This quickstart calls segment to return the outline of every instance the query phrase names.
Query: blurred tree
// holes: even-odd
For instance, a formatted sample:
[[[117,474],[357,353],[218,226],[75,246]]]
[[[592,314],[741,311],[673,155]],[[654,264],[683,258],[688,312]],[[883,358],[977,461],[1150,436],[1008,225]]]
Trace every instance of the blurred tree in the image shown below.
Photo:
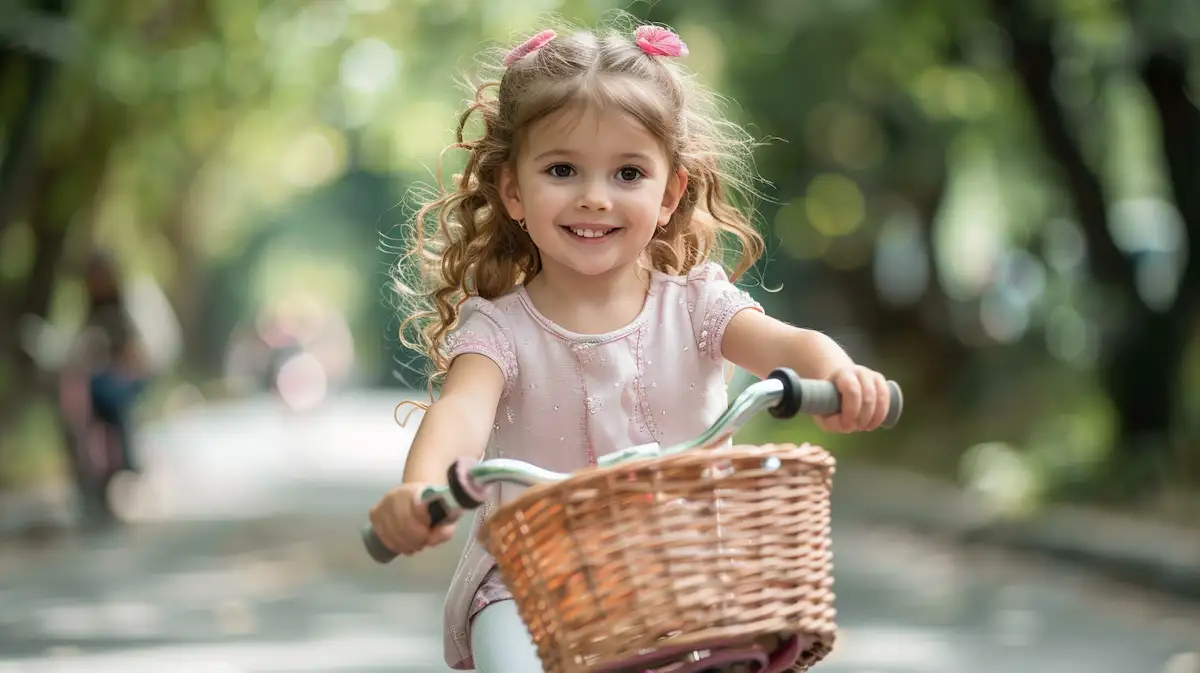
[[[3,158],[0,162],[0,236],[11,225],[17,212],[25,205],[30,189],[29,183],[38,154],[37,139],[49,97],[52,79],[62,55],[51,44],[23,43],[20,38],[28,37],[27,28],[32,21],[62,21],[65,9],[63,0],[45,0],[35,5],[39,13],[15,12],[6,15],[7,48],[0,52],[0,82],[5,82],[6,142]]]
[[[2,187],[8,195],[0,222],[0,239],[25,253],[0,293],[0,324],[15,326],[22,315],[48,316],[63,270],[77,276],[76,264],[96,239],[95,227],[113,201],[104,199],[122,179],[113,170],[128,164],[130,149],[147,137],[169,135],[174,100],[149,101],[147,82],[137,76],[121,82],[131,63],[152,63],[151,53],[197,29],[199,3],[181,1],[154,6],[138,3],[86,3],[40,2],[5,10],[9,31],[21,39],[5,41],[6,58],[27,63],[28,90],[9,99],[16,102],[5,110],[5,169]],[[5,329],[0,354],[11,369],[0,397],[0,413],[21,408],[35,373],[20,353],[16,329]],[[175,163],[160,160],[147,167],[160,189],[148,189],[123,216],[135,219],[159,208],[162,197],[178,193],[180,202],[186,198],[186,181]],[[186,271],[194,268],[187,245],[179,245],[175,264]],[[162,226],[168,236],[181,228],[172,221]],[[22,80],[5,78],[6,88]],[[24,121],[31,114],[35,122]]]
[[[1126,0],[834,0],[659,1],[624,3],[635,14],[674,25],[692,46],[689,62],[705,82],[739,103],[729,111],[768,141],[757,154],[759,172],[771,180],[761,211],[772,249],[760,270],[764,287],[784,286],[759,297],[785,319],[832,331],[860,358],[895,371],[932,427],[949,417],[1021,419],[996,424],[1009,441],[1063,404],[1055,391],[1023,394],[1052,376],[1086,381],[1095,366],[1119,421],[1113,475],[1132,475],[1143,488],[1172,459],[1169,439],[1177,430],[1183,353],[1194,339],[1200,288],[1200,189],[1200,118],[1189,87],[1200,15],[1191,0],[1143,3]],[[429,178],[463,95],[449,81],[485,40],[524,37],[547,8],[587,21],[618,2],[587,0],[112,0],[104,2],[26,1],[0,11],[0,384],[0,424],[26,401],[32,371],[21,359],[14,326],[24,313],[69,319],[76,286],[74,261],[91,242],[103,242],[166,285],[188,335],[187,374],[213,376],[229,332],[264,300],[256,282],[276,250],[335,253],[357,285],[360,342],[394,339],[395,318],[384,279],[412,184]],[[281,281],[321,292],[324,275]],[[1169,247],[1172,217],[1186,228],[1179,246]],[[963,443],[939,441],[939,450],[957,455]],[[396,362],[416,367],[420,357],[402,352]],[[379,250],[344,252],[383,239]],[[391,368],[382,351],[367,359]]]
[[[219,372],[219,353],[234,322],[255,310],[256,293],[222,284],[215,278],[234,257],[251,266],[263,264],[239,251],[288,209],[289,202],[337,181],[350,170],[371,173],[389,186],[358,203],[332,206],[359,219],[355,231],[365,254],[404,216],[394,197],[425,172],[450,137],[448,130],[460,95],[450,78],[463,63],[446,54],[471,54],[487,39],[526,29],[540,9],[517,2],[499,12],[495,3],[467,0],[449,5],[427,1],[134,0],[101,2],[8,2],[0,16],[0,126],[3,154],[0,172],[0,320],[0,416],[21,410],[35,373],[22,356],[15,327],[22,315],[49,316],[68,323],[77,318],[78,259],[95,242],[111,247],[136,271],[153,273],[166,287],[188,337],[183,369],[199,379]],[[373,316],[359,327],[374,330],[390,322],[392,305],[375,290],[385,286],[386,269],[377,253],[358,274],[359,292]],[[585,19],[596,11],[582,0],[562,5]],[[355,199],[358,192],[350,189],[337,198]]]
[[[1157,477],[1170,468],[1181,404],[1183,362],[1186,350],[1194,337],[1200,310],[1200,137],[1200,111],[1189,94],[1190,35],[1178,29],[1164,30],[1163,18],[1185,12],[1181,3],[1160,3],[1154,8],[1139,2],[1127,17],[1114,2],[1080,3],[1059,12],[1021,0],[992,0],[993,16],[1011,37],[1010,62],[1022,83],[1046,153],[1053,159],[1071,206],[1087,240],[1090,272],[1112,313],[1111,328],[1102,347],[1105,387],[1115,406],[1119,421],[1112,473],[1115,485],[1141,490],[1157,484]],[[1164,198],[1172,198],[1186,229],[1182,265],[1173,295],[1163,306],[1148,301],[1141,287],[1152,264],[1164,264],[1163,260],[1132,255],[1118,243],[1119,229],[1112,220],[1112,203],[1104,176],[1087,155],[1069,111],[1065,109],[1056,79],[1063,76],[1064,50],[1079,51],[1057,46],[1087,44],[1086,31],[1099,22],[1128,26],[1129,34],[1125,58],[1091,57],[1100,65],[1081,76],[1095,79],[1099,88],[1130,71],[1137,74],[1157,113],[1158,140],[1169,186]]]
[[[781,3],[764,0],[727,6],[665,0],[643,8],[645,16],[680,26],[686,37],[721,53],[701,75],[737,100],[762,137],[783,138],[760,151],[760,170],[777,181],[765,213],[782,253],[769,259],[768,274],[802,290],[791,292],[776,313],[817,327],[863,326],[871,345],[900,359],[921,363],[905,380],[916,399],[954,401],[953,410],[978,414],[988,388],[1004,389],[1006,383],[982,372],[991,359],[979,356],[1000,344],[1025,355],[998,360],[1005,378],[1045,364],[1045,352],[1024,336],[1056,338],[1052,317],[1078,315],[1102,328],[1095,358],[1118,421],[1107,480],[1136,494],[1152,487],[1178,461],[1183,356],[1195,336],[1200,275],[1200,191],[1195,188],[1200,159],[1200,118],[1187,88],[1197,14],[1193,3],[1025,2],[1021,0]],[[1139,199],[1172,200],[1188,233],[1180,250],[1132,250],[1113,213]],[[930,279],[899,301],[879,269],[880,253],[899,221],[908,222],[915,252],[906,275]],[[1091,284],[1078,284],[1070,270],[1046,280],[1043,268],[1061,266],[1052,245],[1076,227],[1055,224],[1065,219],[1079,223]],[[1132,76],[1139,79],[1157,116],[1157,135],[1110,131],[1112,120],[1137,102],[1136,87],[1115,87]],[[1140,175],[1133,187],[1112,164],[1157,142],[1166,186]],[[1167,274],[1171,300],[1152,302],[1145,288]],[[999,173],[982,182],[976,177],[981,159]],[[952,244],[951,230],[972,231],[967,240]],[[1013,291],[1037,294],[1012,306]],[[1179,261],[1177,278],[1170,278],[1171,255]],[[1063,301],[1072,306],[1069,314],[1054,311]],[[1102,97],[1107,83],[1116,93]]]

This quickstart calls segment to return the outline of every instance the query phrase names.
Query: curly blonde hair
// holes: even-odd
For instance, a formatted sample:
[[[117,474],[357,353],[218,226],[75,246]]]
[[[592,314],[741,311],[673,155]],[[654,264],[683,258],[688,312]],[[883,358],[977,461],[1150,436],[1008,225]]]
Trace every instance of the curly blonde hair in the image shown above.
[[[504,65],[502,56],[496,59],[497,76],[472,86],[473,97],[458,119],[456,141],[446,149],[464,149],[468,156],[462,173],[453,177],[453,189],[443,187],[439,161],[437,193],[419,207],[408,228],[412,244],[396,269],[396,287],[402,299],[401,343],[427,353],[432,363],[434,380],[450,367],[443,352],[445,337],[455,327],[461,303],[473,295],[490,300],[510,292],[540,273],[540,255],[527,233],[508,216],[500,198],[499,179],[502,167],[516,159],[524,133],[532,124],[570,106],[611,106],[635,117],[660,141],[673,169],[682,167],[688,175],[687,189],[667,226],[659,228],[645,254],[653,269],[681,276],[709,259],[723,263],[734,281],[755,264],[763,252],[763,240],[751,220],[757,193],[751,159],[754,143],[745,131],[719,114],[719,98],[700,85],[675,59],[649,55],[635,44],[631,25],[600,31],[579,30],[559,35],[539,48]],[[473,141],[466,138],[466,129],[478,114],[483,133]]]

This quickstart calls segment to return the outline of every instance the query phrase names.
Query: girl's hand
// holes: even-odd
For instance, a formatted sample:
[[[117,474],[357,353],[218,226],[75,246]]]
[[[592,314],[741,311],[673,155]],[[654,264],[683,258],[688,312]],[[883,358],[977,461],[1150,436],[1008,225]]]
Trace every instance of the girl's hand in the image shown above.
[[[842,410],[840,414],[816,418],[817,425],[825,431],[843,433],[874,430],[880,426],[887,416],[890,403],[890,393],[883,375],[865,367],[854,365],[838,370],[829,379],[836,387],[842,398]]]
[[[454,536],[454,521],[448,521],[431,530],[428,510],[419,501],[420,492],[427,485],[407,483],[390,490],[370,511],[370,521],[375,533],[383,544],[397,554],[408,556],[427,548],[445,543]]]

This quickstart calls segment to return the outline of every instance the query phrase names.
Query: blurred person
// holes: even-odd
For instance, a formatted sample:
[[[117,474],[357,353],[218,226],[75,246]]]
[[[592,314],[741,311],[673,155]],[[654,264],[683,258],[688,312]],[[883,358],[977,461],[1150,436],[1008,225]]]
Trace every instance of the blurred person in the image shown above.
[[[118,476],[142,471],[135,447],[132,419],[134,407],[154,372],[168,368],[178,357],[182,348],[181,326],[164,293],[154,281],[143,276],[125,284],[118,263],[109,251],[97,249],[90,253],[82,270],[85,293],[85,318],[78,332],[59,328],[39,315],[23,315],[19,326],[21,347],[44,373],[55,376],[59,415],[65,434],[67,457],[86,517],[99,513],[106,521],[114,514],[111,489],[116,482],[122,489],[132,483]],[[95,433],[97,420],[104,426],[104,432]]]
[[[419,344],[444,380],[440,396],[427,407],[407,459],[403,482],[372,507],[370,521],[381,543],[404,556],[452,539],[453,520],[431,531],[428,512],[417,501],[424,486],[443,482],[454,460],[502,455],[566,473],[595,464],[597,456],[643,443],[675,444],[705,431],[727,407],[726,360],[762,378],[777,366],[833,382],[843,397],[842,413],[817,420],[823,429],[844,432],[873,430],[884,421],[890,401],[883,375],[856,364],[830,337],[771,319],[751,297],[732,283],[762,255],[762,239],[730,193],[748,184],[750,140],[715,112],[712,99],[678,63],[687,52],[682,40],[670,29],[645,24],[632,31],[558,33],[546,29],[515,48],[498,65],[498,80],[482,84],[461,116],[456,146],[469,152],[462,180],[418,211],[411,257],[421,277],[406,297],[416,303],[405,324],[416,326]],[[492,557],[478,544],[465,548],[446,600],[443,631],[446,663],[455,669],[529,673],[543,669]],[[740,242],[730,276],[722,266],[721,238]],[[484,118],[482,138],[464,141],[462,130],[476,111]],[[505,489],[498,498],[507,502],[521,489]],[[475,530],[493,503],[476,513]]]
[[[344,385],[351,379],[355,358],[355,347],[353,334],[345,314],[330,303],[314,306],[314,322],[305,342],[307,348],[322,365],[332,385]]]
[[[85,270],[85,280],[87,307],[85,321],[80,337],[84,363],[90,375],[90,394],[95,415],[116,429],[124,468],[135,473],[140,472],[133,441],[132,416],[134,407],[147,385],[152,369],[152,361],[129,309],[118,263],[112,254],[104,250],[96,250],[89,257]]]
[[[349,325],[343,313],[327,301],[308,293],[296,293],[279,302],[274,310],[274,328],[283,334],[276,339],[288,342],[292,348],[309,354],[319,362],[331,382],[342,382],[349,376],[354,357],[354,345]]]
[[[265,350],[264,376],[267,388],[286,402],[290,399],[324,400],[327,390],[347,382],[354,360],[354,344],[349,325],[343,313],[328,303],[308,294],[294,294],[276,302],[259,313],[256,322],[256,333]],[[311,408],[313,402],[307,401],[300,406]]]
[[[283,320],[274,312],[267,312],[260,318],[258,334],[266,350],[263,372],[265,387],[274,394],[281,394],[280,375],[287,363],[305,352],[301,336],[290,322]]]
[[[258,334],[245,320],[235,325],[227,341],[224,356],[223,370],[224,384],[229,390],[239,394],[249,394],[257,390],[262,381],[262,372],[266,370],[267,347]]]

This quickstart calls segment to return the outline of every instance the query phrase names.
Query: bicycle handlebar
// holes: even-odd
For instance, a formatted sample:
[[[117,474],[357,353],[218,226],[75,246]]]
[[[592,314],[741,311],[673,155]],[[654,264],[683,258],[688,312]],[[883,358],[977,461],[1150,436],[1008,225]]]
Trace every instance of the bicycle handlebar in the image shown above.
[[[705,432],[695,438],[665,449],[653,444],[635,446],[599,457],[596,467],[605,468],[638,459],[660,457],[696,449],[719,446],[764,407],[774,418],[787,419],[801,413],[817,416],[839,414],[842,404],[841,395],[831,381],[799,378],[791,369],[778,368],[765,379],[749,386]],[[448,469],[446,486],[428,486],[422,490],[419,500],[427,506],[432,527],[437,527],[463,510],[479,508],[486,500],[486,485],[505,482],[529,486],[568,479],[572,474],[550,471],[520,460],[497,458],[468,464],[457,460]],[[391,561],[398,555],[381,542],[369,523],[362,531],[363,543],[372,558],[381,565]],[[882,426],[889,429],[897,424],[903,411],[903,393],[895,381],[887,381],[891,405]]]

